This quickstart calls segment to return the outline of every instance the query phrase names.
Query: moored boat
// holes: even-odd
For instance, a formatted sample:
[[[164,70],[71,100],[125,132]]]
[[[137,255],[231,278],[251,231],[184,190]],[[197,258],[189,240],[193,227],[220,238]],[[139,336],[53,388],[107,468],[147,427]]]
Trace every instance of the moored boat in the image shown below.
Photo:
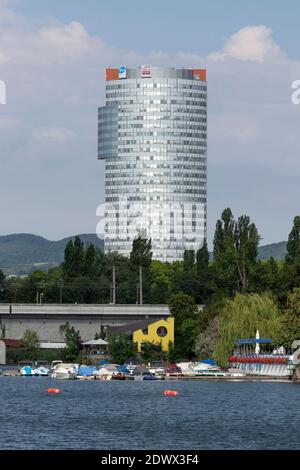
[[[72,380],[77,379],[77,371],[78,369],[75,364],[67,364],[61,363],[54,367],[54,368],[52,372],[51,377],[55,379],[59,379]]]

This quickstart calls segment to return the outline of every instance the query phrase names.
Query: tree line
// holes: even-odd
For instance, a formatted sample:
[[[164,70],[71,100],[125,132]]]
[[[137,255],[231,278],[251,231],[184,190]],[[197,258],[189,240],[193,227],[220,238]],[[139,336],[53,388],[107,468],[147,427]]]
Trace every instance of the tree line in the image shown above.
[[[160,304],[169,304],[175,319],[175,340],[174,357],[184,357],[189,358],[215,356],[222,363],[232,344],[233,336],[250,335],[254,337],[258,324],[265,335],[272,335],[280,343],[288,347],[293,339],[300,339],[300,323],[298,311],[300,304],[300,241],[300,216],[295,216],[287,245],[287,254],[284,260],[277,261],[273,258],[263,261],[258,259],[259,234],[255,224],[245,214],[235,219],[231,210],[227,207],[216,224],[213,245],[213,256],[211,260],[206,241],[198,251],[185,250],[183,260],[170,263],[153,260],[151,241],[140,237],[134,240],[130,257],[124,257],[116,253],[103,253],[92,245],[85,246],[78,236],[66,245],[63,264],[47,271],[35,271],[25,278],[7,279],[0,270],[0,302],[11,302],[81,303],[108,303],[112,301],[112,271],[115,266],[115,290],[117,303],[137,303],[139,299],[140,267],[142,268],[143,303]],[[198,305],[206,305],[203,311],[199,312]]]

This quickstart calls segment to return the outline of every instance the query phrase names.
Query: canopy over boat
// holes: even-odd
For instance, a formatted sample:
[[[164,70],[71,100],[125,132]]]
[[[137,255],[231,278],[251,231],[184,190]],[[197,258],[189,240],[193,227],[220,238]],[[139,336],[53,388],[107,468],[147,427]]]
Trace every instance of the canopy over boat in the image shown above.
[[[93,340],[88,341],[83,343],[84,346],[99,346],[108,345],[108,342],[100,338],[99,339]]]
[[[236,345],[240,345],[253,344],[253,345],[257,343],[264,344],[271,343],[273,342],[272,339],[268,338],[251,338],[249,339],[237,339],[235,342]]]

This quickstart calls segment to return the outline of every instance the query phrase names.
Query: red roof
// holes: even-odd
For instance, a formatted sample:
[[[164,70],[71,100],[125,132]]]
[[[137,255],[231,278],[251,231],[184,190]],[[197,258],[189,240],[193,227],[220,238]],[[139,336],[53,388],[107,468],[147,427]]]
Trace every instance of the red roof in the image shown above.
[[[1,339],[1,341],[3,341],[7,347],[18,348],[20,346],[20,342],[19,340],[9,339]]]

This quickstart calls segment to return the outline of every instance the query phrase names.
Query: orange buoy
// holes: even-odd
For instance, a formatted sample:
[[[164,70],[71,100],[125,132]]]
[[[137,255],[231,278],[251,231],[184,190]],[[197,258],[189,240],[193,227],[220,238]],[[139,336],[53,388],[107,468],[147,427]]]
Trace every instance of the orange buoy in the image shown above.
[[[60,393],[60,389],[56,388],[49,388],[47,391],[48,393],[53,394],[58,394]]]
[[[164,396],[176,396],[180,393],[178,391],[172,390],[165,390],[164,392]]]

